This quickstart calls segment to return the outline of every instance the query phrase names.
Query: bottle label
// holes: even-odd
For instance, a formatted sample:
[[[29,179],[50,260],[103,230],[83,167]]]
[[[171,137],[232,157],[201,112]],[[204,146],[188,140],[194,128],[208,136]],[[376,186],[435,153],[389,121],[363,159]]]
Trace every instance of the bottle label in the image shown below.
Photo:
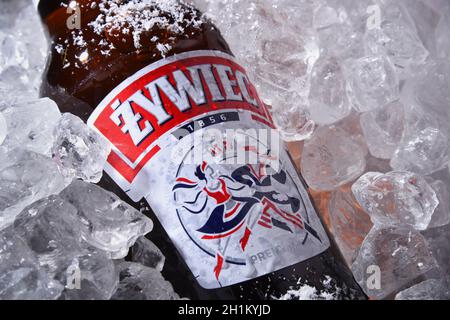
[[[297,173],[284,145],[273,128],[271,117],[245,72],[230,55],[215,51],[193,51],[163,59],[144,68],[124,81],[101,102],[89,119],[88,124],[110,141],[112,148],[105,170],[135,203],[145,198],[202,287],[212,289],[240,283],[290,266],[322,253],[329,247],[329,240],[309,198],[304,182]]]

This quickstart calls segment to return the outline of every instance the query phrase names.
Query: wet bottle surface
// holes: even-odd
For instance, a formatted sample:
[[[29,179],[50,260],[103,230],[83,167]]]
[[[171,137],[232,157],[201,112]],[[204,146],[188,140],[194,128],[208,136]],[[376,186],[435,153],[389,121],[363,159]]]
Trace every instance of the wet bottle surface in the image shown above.
[[[93,111],[106,96],[123,81],[143,68],[165,57],[197,50],[214,50],[232,54],[230,49],[218,30],[208,21],[202,21],[201,25],[179,23],[183,31],[171,30],[157,24],[150,30],[146,30],[140,35],[138,49],[132,33],[123,31],[116,24],[109,25],[100,32],[95,32],[95,20],[104,13],[102,4],[107,1],[78,0],[80,29],[68,27],[68,20],[76,18],[77,11],[61,4],[60,0],[40,0],[39,11],[52,41],[51,54],[41,90],[41,95],[50,97],[57,102],[62,112],[70,112],[87,121]],[[173,284],[175,290],[180,296],[195,299],[242,299],[246,300],[263,299],[282,296],[290,289],[297,289],[299,280],[320,290],[330,291],[326,279],[330,277],[332,286],[340,289],[334,292],[337,299],[362,299],[366,298],[354,280],[333,240],[326,251],[307,260],[264,276],[238,284],[219,289],[207,290],[200,286],[166,232],[145,201],[133,203],[123,191],[106,173],[99,185],[116,194],[152,218],[155,224],[154,229],[148,236],[162,251],[166,257],[166,262],[163,272],[164,277]],[[199,19],[200,13],[189,7],[180,4],[177,10],[184,11],[185,21]],[[169,12],[161,10],[160,14],[171,23],[176,22]],[[135,18],[146,19],[141,14],[134,12]],[[163,49],[157,43],[166,43],[171,44]],[[131,1],[112,1],[118,4]],[[153,4],[163,1],[145,1]],[[156,35],[158,42],[151,41]],[[71,1],[61,1],[67,4]]]

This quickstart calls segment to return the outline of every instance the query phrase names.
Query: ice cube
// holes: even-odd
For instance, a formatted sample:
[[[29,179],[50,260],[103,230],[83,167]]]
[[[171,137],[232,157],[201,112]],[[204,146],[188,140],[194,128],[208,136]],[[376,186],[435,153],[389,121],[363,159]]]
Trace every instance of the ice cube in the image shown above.
[[[24,43],[18,42],[14,35],[9,34],[4,32],[0,30],[0,53],[1,51],[0,60],[0,74],[7,69],[12,66],[17,66],[26,69],[29,67],[27,58],[25,55],[26,53],[24,47],[23,49]]]
[[[77,209],[69,203],[57,196],[52,196],[32,204],[23,210],[14,223],[14,232],[22,237],[36,255],[40,266],[45,272],[65,286],[64,290],[61,296],[62,299],[109,299],[112,295],[116,288],[118,280],[114,265],[108,254],[102,251],[88,246],[86,242],[80,241],[81,229],[86,224],[78,214]]]
[[[14,232],[23,238],[31,249],[37,256],[41,267],[49,274],[53,277],[67,270],[73,259],[79,255],[83,249],[83,244],[80,240],[80,223],[77,213],[77,209],[67,202],[56,196],[51,196],[34,203],[24,209],[16,219],[14,223]]]
[[[257,79],[272,87],[277,92],[280,87],[283,91],[292,92],[302,92],[307,89],[305,80],[307,79],[315,61],[319,58],[318,48],[314,38],[307,36],[309,35],[291,34],[286,32],[280,35],[272,34],[272,37],[266,36],[266,40],[262,42],[262,59],[259,63],[258,67],[255,71]],[[267,92],[261,93],[265,99],[269,101],[273,98],[273,94]]]
[[[113,261],[103,252],[94,248],[87,248],[79,255],[73,258],[72,262],[65,271],[60,273],[57,278],[61,283],[65,284],[65,289],[61,295],[61,299],[68,300],[109,300],[117,288],[118,282],[118,276]]]
[[[422,232],[423,235],[427,242],[429,247],[439,266],[442,274],[448,277],[450,276],[450,225],[448,224],[444,226],[428,229]]]
[[[423,67],[424,70],[418,76],[407,82],[408,95],[410,93],[412,99],[411,103],[413,106],[420,107],[427,115],[435,117],[441,127],[450,130],[449,122],[450,120],[450,115],[448,111],[448,107],[450,104],[450,63],[447,58],[430,62]],[[409,89],[409,85],[413,88]]]
[[[429,54],[422,42],[419,36],[413,20],[404,6],[396,1],[386,1],[380,6],[381,14],[381,19],[379,27],[368,29],[365,36],[365,44],[368,51],[375,55],[387,55],[391,60],[402,78],[405,78],[411,67],[424,63]]]
[[[355,110],[362,112],[373,110],[384,106],[398,99],[399,97],[399,82],[394,68],[389,59],[383,56],[378,56],[368,56],[358,59],[351,59],[346,62],[344,66],[344,70],[346,75],[349,93]]]
[[[448,12],[449,4],[440,3],[438,7],[434,4],[435,0],[429,0],[425,1],[421,0],[401,0],[403,6],[407,11],[412,20],[417,31],[417,34],[424,46],[430,54],[430,56],[436,56],[436,37],[429,35],[434,35],[437,25],[442,15],[448,16],[450,12],[449,10]]]
[[[6,166],[2,167],[5,164],[0,164],[0,230],[12,223],[17,215],[28,205],[38,200],[46,197],[50,195],[59,193],[65,186],[65,182],[56,165],[51,159],[39,154],[31,152],[16,150],[12,150],[6,157]]]
[[[12,30],[15,37],[16,41],[20,42],[26,51],[25,55],[28,61],[28,65],[27,74],[29,75],[38,90],[41,80],[41,75],[45,68],[45,64],[48,54],[49,45],[39,14],[37,14],[35,6],[29,5],[22,9],[18,14],[16,21]]]
[[[406,227],[388,227],[374,226],[364,241],[354,262],[351,268],[356,280],[367,295],[376,299],[382,299],[394,294],[419,277],[432,270],[437,267],[437,263],[431,253],[423,236],[418,232]]]
[[[53,144],[53,132],[61,116],[58,107],[55,102],[47,98],[43,98],[38,100],[20,103],[5,109],[1,112],[5,120],[7,129],[7,136],[2,146],[11,149],[18,147],[49,156],[51,155],[51,148]]]
[[[361,244],[373,225],[372,224],[368,215],[360,206],[354,197],[349,186],[344,186],[332,192],[328,208],[330,214],[332,231],[334,238],[338,245],[340,250],[348,264],[351,265],[356,254]]]
[[[349,21],[353,25],[356,30],[365,30],[368,23],[368,19],[372,13],[372,11],[368,10],[370,6],[375,5],[377,0],[344,0],[346,1],[338,0],[325,0],[326,4],[334,8],[338,11],[341,21]]]
[[[110,151],[110,144],[99,134],[85,125],[81,119],[69,113],[65,113],[61,118],[55,131],[55,142],[52,149],[53,157],[58,164],[63,174],[70,179],[79,178],[86,181],[95,183],[99,182],[102,176],[105,163]]]
[[[318,6],[314,12],[314,14],[313,25],[316,30],[326,28],[331,26],[335,24],[341,23],[342,21],[338,11],[330,5],[329,7],[325,1],[324,3]]]
[[[433,214],[428,228],[434,228],[444,226],[450,223],[450,197],[448,179],[447,184],[443,181],[439,180],[436,180],[432,182],[431,181],[430,185],[436,193],[439,203],[438,207],[435,210]]]
[[[280,110],[279,108],[272,108],[272,117],[276,126],[279,131],[282,138],[286,141],[301,141],[310,138],[314,131],[315,127],[314,121],[310,120],[309,112],[305,108],[301,108],[295,105],[293,108]]]
[[[118,196],[95,185],[76,180],[64,190],[61,192],[60,196],[74,206],[77,210],[77,214],[79,218],[83,223],[81,226],[81,237],[91,245],[108,253],[114,259],[120,259],[126,256],[130,247],[134,244],[137,239],[151,231],[153,226],[152,221],[148,218],[132,207],[120,200]]]
[[[26,69],[19,66],[13,66],[8,68],[0,74],[0,94],[2,98],[2,101],[0,101],[0,107],[3,107],[23,101],[31,101],[35,100],[39,98],[39,94],[37,89],[32,85],[32,81],[26,73]]]
[[[370,153],[375,157],[383,159],[391,159],[393,156],[399,145],[403,135],[404,125],[404,119],[403,106],[401,102],[397,101],[385,106],[362,114],[360,119],[361,125]]]
[[[40,300],[57,299],[64,287],[56,281],[50,279],[46,273],[40,269],[37,258],[32,251],[28,248],[23,239],[16,234],[11,228],[0,231],[0,300]]]
[[[1,105],[37,99],[39,95],[39,89],[47,55],[48,44],[36,8],[28,3],[28,5],[21,0],[16,1],[11,1],[7,4],[2,3],[3,13],[0,13],[0,21],[9,21],[5,24],[0,24],[0,93],[2,97]]]
[[[125,262],[118,265],[118,269],[120,281],[117,289],[112,298],[114,300],[175,300],[180,298],[173,290],[171,284],[164,279],[158,270],[135,263]]]
[[[26,7],[31,5],[29,0],[2,0],[2,6],[0,6],[0,23],[1,29],[5,29],[9,28],[9,26],[13,25],[20,11]]]
[[[343,60],[350,58],[359,58],[364,56],[364,49],[361,43],[363,40],[363,34],[353,27],[348,20],[340,23],[334,24],[328,27],[318,30],[318,36],[321,50],[321,54],[337,57]]]
[[[367,11],[370,6],[373,5],[373,1],[367,0],[350,0],[342,1],[329,0],[318,2],[313,1],[318,7],[315,12],[315,27],[317,30],[321,46],[321,52],[337,57],[343,60],[350,58],[359,58],[364,55],[363,39],[366,24],[369,19]]]
[[[207,7],[209,15],[221,31],[237,58],[246,68],[262,99],[268,104],[273,106],[275,120],[286,139],[292,140],[309,138],[312,127],[304,111],[309,91],[309,80],[312,68],[319,55],[318,43],[312,28],[312,20],[315,4],[308,0],[270,0],[246,1],[223,0],[219,1],[201,1],[203,8]]]
[[[304,147],[301,162],[301,170],[303,176],[311,188],[326,191],[333,190],[358,178],[364,171],[366,164],[366,159],[367,150],[359,143],[350,137],[346,131],[337,126],[319,127],[310,140],[306,141]]]
[[[415,172],[424,175],[428,175],[441,169],[447,165],[450,158],[448,138],[446,134],[440,128],[436,121],[432,119],[432,115],[424,114],[423,112],[407,111],[405,130],[402,139],[391,160],[390,164],[393,169],[398,170],[403,170]]]
[[[351,106],[348,100],[346,89],[346,84],[340,62],[335,58],[321,57],[316,63],[312,71],[311,82],[311,89],[309,95],[309,109],[312,120],[319,124],[332,124],[344,118],[350,114],[351,110]]]
[[[428,226],[431,220],[433,214],[439,203],[438,199],[435,192],[423,177],[413,173],[398,171],[393,171],[385,174],[374,172],[369,172],[365,174],[356,182],[352,185],[352,191],[360,205],[371,217],[372,222],[376,224],[383,224],[388,226],[404,224],[419,230],[425,230]]]
[[[445,281],[436,279],[429,279],[413,286],[407,289],[402,291],[395,296],[395,300],[450,300],[450,290]]]
[[[133,262],[141,263],[142,265],[156,269],[159,271],[162,271],[165,262],[165,258],[161,251],[153,242],[148,239],[144,237],[140,237],[136,242],[132,248],[131,253],[131,258]]]

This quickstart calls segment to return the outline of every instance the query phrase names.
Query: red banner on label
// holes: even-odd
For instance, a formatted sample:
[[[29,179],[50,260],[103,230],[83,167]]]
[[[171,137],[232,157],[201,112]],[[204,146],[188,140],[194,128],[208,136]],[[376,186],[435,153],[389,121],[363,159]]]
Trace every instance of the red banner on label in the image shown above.
[[[254,86],[250,82],[243,68],[231,60],[213,53],[211,56],[194,56],[181,59],[169,59],[165,65],[158,61],[155,67],[149,66],[138,73],[144,72],[140,77],[133,76],[126,80],[107,97],[98,108],[90,122],[100,133],[108,139],[115,148],[107,161],[130,183],[149,160],[160,150],[157,144],[159,138],[165,134],[174,130],[184,123],[194,118],[207,113],[229,109],[236,109],[247,110],[255,114],[253,118],[272,126],[272,120],[265,106],[259,97]]]

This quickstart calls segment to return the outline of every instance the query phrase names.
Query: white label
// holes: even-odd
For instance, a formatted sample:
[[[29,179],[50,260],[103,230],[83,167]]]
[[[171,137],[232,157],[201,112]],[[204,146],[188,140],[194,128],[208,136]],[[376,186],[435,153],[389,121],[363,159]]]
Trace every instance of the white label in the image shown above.
[[[232,56],[217,51],[194,51],[161,60],[143,69],[123,82],[102,101],[87,122],[111,142],[113,149],[105,170],[133,201],[146,199],[201,286],[210,289],[232,285],[264,275],[298,263],[321,253],[329,247],[329,240],[312,205],[305,187],[298,175],[283,145],[277,137],[270,116],[242,67],[235,62]]]

